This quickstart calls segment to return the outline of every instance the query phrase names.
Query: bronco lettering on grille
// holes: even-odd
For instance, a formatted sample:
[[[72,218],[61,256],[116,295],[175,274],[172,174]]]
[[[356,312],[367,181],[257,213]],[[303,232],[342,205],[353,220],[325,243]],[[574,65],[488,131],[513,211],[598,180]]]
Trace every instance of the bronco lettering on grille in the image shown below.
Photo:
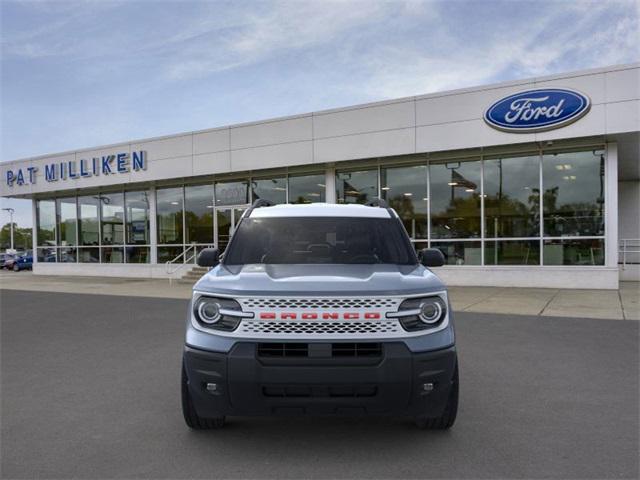
[[[371,320],[379,320],[382,315],[378,312],[367,312],[363,313],[355,312],[346,312],[342,313],[332,312],[317,313],[311,312],[298,313],[294,312],[282,312],[278,313],[272,312],[261,312],[259,318],[263,320],[274,320],[278,319],[283,320],[296,320],[300,319],[305,320],[315,320],[319,319],[328,320],[358,320],[362,319]]]

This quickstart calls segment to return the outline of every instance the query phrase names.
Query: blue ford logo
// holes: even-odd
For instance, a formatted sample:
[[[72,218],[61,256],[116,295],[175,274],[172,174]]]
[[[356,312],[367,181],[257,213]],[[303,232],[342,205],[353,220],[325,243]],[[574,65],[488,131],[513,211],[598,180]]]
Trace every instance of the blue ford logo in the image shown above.
[[[587,113],[590,107],[590,99],[585,95],[574,90],[562,89],[535,89],[518,93],[499,100],[486,110],[484,118],[487,123],[494,128],[505,131],[527,133],[558,128],[577,120]]]

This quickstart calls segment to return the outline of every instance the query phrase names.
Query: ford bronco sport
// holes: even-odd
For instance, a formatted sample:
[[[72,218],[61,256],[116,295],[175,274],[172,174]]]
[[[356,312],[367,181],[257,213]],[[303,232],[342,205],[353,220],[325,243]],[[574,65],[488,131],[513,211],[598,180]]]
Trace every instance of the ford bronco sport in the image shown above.
[[[214,248],[202,250],[197,260],[200,266],[214,267],[195,284],[188,314],[182,372],[182,405],[185,423],[193,429],[220,428],[227,417],[287,414],[368,414],[412,416],[420,428],[447,429],[455,422],[458,400],[458,368],[451,308],[445,286],[427,267],[443,265],[444,259],[440,250],[424,249],[417,256],[400,218],[382,199],[365,206],[324,204],[274,205],[260,199],[245,212],[223,256]]]

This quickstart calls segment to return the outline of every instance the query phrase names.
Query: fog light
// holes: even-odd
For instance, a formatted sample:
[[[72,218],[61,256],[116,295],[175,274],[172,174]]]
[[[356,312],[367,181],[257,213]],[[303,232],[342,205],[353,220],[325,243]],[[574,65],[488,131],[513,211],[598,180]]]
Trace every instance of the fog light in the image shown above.
[[[433,390],[434,386],[434,384],[432,383],[426,383],[424,384],[423,384],[422,388],[424,392],[429,392]]]
[[[206,386],[206,390],[209,392],[216,392],[218,389],[218,387],[216,383],[207,383]]]

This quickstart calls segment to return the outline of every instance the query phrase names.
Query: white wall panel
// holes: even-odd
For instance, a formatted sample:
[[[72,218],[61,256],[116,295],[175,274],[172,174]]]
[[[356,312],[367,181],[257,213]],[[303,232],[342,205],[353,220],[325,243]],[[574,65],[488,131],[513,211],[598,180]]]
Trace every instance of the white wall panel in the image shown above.
[[[535,141],[535,134],[507,133],[489,127],[482,119],[468,121],[417,127],[416,132],[416,151],[421,152],[440,151],[447,150],[479,147],[503,144],[512,144]]]
[[[395,155],[415,153],[415,128],[406,128],[408,129],[386,131],[321,139],[315,141],[314,159],[315,163],[364,158],[390,156]]]
[[[615,133],[632,132],[636,132],[640,130],[640,100],[632,100],[628,101],[606,104],[606,133],[610,134]]]
[[[167,158],[184,156],[192,154],[192,134],[178,136],[131,144],[131,150],[136,151],[143,150],[147,152],[148,161],[153,161]]]
[[[533,84],[526,84],[513,87],[471,92],[455,95],[450,95],[420,99],[416,101],[416,124],[420,126],[463,121],[477,119],[481,119],[486,109],[495,102],[500,99],[523,90],[533,88]]]
[[[275,167],[301,165],[312,163],[313,157],[313,146],[311,141],[300,142],[235,150],[231,152],[231,171],[238,171],[255,170]]]
[[[312,138],[312,122],[311,115],[305,117],[282,120],[283,121],[272,121],[244,126],[234,127],[230,128],[230,144],[232,150],[261,146],[295,142],[309,140]]]
[[[186,156],[182,157],[165,159],[148,162],[147,170],[138,172],[135,173],[135,178],[132,173],[132,176],[136,181],[141,181],[158,180],[175,178],[188,177],[193,175],[192,158],[191,156]]]
[[[536,134],[536,140],[543,141],[565,138],[601,135],[605,130],[606,119],[605,118],[605,104],[592,105],[590,110],[585,116],[571,124],[558,129],[542,132]]]
[[[228,126],[227,128],[198,133],[194,133],[193,138],[193,153],[196,154],[225,151],[230,149],[230,134]]]
[[[323,113],[314,115],[314,135],[316,139],[369,132],[374,132],[386,130],[401,129],[414,126],[415,122],[414,101],[410,100],[405,102],[353,109],[323,114]]]
[[[605,76],[602,72],[601,74],[578,76],[567,78],[563,78],[546,81],[535,81],[535,88],[570,88],[578,90],[588,95],[591,99],[592,104],[600,104],[605,102]]]
[[[193,156],[193,175],[202,175],[219,173],[223,173],[231,171],[231,155],[229,151],[224,151],[220,152],[208,153]]]
[[[640,67],[631,69],[615,71],[606,73],[606,102],[614,102],[637,99],[640,99]]]

